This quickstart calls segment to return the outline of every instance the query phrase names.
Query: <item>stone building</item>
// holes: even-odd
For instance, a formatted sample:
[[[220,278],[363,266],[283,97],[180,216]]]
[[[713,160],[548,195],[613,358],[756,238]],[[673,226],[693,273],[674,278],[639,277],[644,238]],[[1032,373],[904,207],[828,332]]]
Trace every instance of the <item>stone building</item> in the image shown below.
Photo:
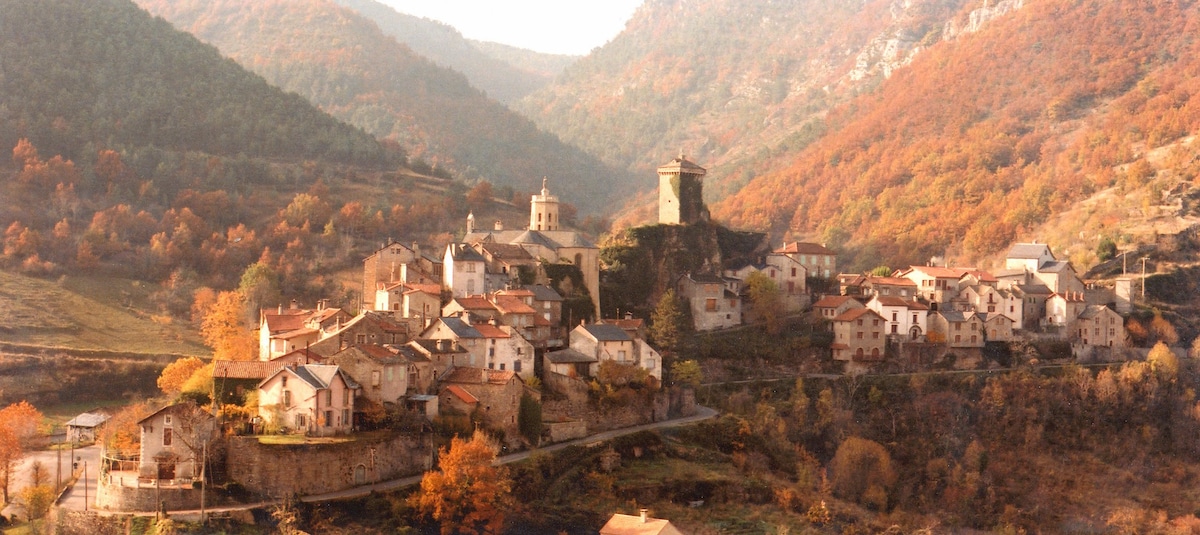
[[[705,169],[688,160],[682,154],[670,162],[657,168],[659,179],[659,224],[692,224],[708,218],[702,197],[703,180],[706,173]]]

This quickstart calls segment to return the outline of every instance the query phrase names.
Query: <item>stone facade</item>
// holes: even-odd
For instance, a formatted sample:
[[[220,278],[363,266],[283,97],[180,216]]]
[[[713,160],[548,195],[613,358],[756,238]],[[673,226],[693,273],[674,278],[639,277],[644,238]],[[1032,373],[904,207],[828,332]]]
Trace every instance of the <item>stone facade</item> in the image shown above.
[[[659,176],[659,224],[691,224],[701,221],[705,215],[702,191],[706,170],[681,155],[668,163],[658,167],[657,172]]]
[[[264,445],[255,437],[232,437],[227,462],[230,479],[250,491],[264,496],[279,497],[293,494],[306,495],[326,493],[405,476],[416,475],[429,468],[431,460],[430,437],[423,435],[398,434],[379,437],[358,436],[353,441],[330,444]]]

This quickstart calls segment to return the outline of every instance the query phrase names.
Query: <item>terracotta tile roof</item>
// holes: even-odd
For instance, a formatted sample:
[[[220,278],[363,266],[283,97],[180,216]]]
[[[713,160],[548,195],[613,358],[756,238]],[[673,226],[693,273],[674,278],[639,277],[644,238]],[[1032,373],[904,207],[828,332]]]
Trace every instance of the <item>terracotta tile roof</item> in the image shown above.
[[[819,244],[804,242],[794,242],[790,243],[786,243],[780,248],[774,251],[775,253],[786,254],[804,254],[827,255],[836,255],[835,252]]]
[[[496,297],[494,304],[495,308],[504,314],[536,314],[535,310],[518,297],[500,295]]]
[[[904,286],[909,286],[916,287],[916,282],[910,279],[901,277],[867,277],[865,283],[875,285]]]
[[[902,307],[908,308],[908,301],[902,298],[894,296],[877,296],[873,297],[881,306]]]
[[[604,323],[614,325],[626,331],[636,331],[641,329],[645,325],[645,321],[642,319],[607,319],[601,321]]]
[[[448,385],[445,390],[457,397],[464,402],[470,404],[478,403],[479,399],[458,385]]]
[[[878,316],[878,314],[868,308],[855,308],[842,313],[831,321],[838,322],[853,321],[865,315],[870,314]]]
[[[303,327],[306,319],[311,315],[311,311],[305,310],[285,310],[283,314],[271,313],[264,314],[264,320],[268,329],[272,333],[283,332],[295,330]]]
[[[242,379],[253,379],[262,380],[284,367],[288,363],[275,361],[246,361],[214,360],[213,378]]]
[[[489,324],[478,324],[473,326],[482,336],[484,338],[510,338],[510,334],[497,326]]]
[[[308,335],[317,334],[320,331],[310,328],[304,327],[298,329],[273,335],[274,338],[286,340]]]
[[[919,271],[927,275],[938,278],[949,278],[958,279],[968,270],[959,268],[951,268],[936,266],[912,266],[908,269],[912,271]]]
[[[529,289],[521,288],[515,289],[507,289],[498,291],[497,294],[500,295],[516,297],[522,298],[527,297],[534,297],[535,293]]]
[[[295,363],[303,364],[314,363],[318,364],[325,360],[324,356],[304,348],[292,351],[271,359],[269,362],[284,364]]]
[[[837,308],[849,300],[853,300],[853,297],[849,296],[835,295],[837,296],[828,296],[824,297],[815,303],[812,307],[819,308]]]
[[[419,292],[426,293],[431,295],[440,296],[442,289],[440,285],[436,284],[406,283],[404,286],[408,289],[404,293],[408,293]]]

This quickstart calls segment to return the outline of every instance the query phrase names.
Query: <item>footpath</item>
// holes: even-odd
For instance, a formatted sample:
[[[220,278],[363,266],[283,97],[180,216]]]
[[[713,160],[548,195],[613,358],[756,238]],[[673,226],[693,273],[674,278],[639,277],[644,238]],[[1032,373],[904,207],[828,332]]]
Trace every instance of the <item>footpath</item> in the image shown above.
[[[683,426],[712,418],[718,415],[718,411],[707,407],[697,406],[697,413],[691,416],[603,432],[578,439],[559,443],[536,449],[519,452],[498,457],[494,464],[501,465],[527,460],[534,452],[553,452],[577,445],[591,446],[611,439],[644,431]],[[299,499],[307,503],[313,503],[365,496],[373,492],[391,491],[419,484],[424,474],[399,478],[328,493],[304,496]],[[254,503],[212,507],[205,509],[205,515],[209,516],[274,506],[280,504],[281,499]],[[83,503],[81,499],[84,489],[78,485],[63,494],[58,507],[62,509],[84,511]],[[200,509],[171,511],[167,512],[171,517],[187,521],[200,520]],[[92,506],[88,510],[104,516],[124,515],[143,516],[154,516],[156,512],[141,512],[97,510]],[[73,497],[76,492],[80,493],[80,497]]]

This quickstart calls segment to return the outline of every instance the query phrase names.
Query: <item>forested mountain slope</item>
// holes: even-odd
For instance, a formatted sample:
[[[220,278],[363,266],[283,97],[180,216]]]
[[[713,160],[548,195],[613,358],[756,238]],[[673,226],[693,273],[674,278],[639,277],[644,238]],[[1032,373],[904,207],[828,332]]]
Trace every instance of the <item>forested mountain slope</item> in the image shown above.
[[[300,97],[280,91],[226,59],[215,50],[147,15],[130,2],[114,0],[0,0],[0,149],[10,150],[20,138],[28,138],[45,154],[74,158],[82,155],[85,146],[114,148],[151,146],[233,156],[318,159],[366,164],[383,164],[385,152],[373,138],[322,113]]]
[[[582,151],[562,143],[555,136],[539,131],[532,123],[471,87],[463,75],[435,65],[383,33],[376,25],[349,10],[324,1],[173,0],[141,0],[140,5],[219,48],[222,52],[280,87],[297,92],[330,113],[381,137],[399,142],[412,154],[461,173],[468,179],[486,179],[499,186],[510,186],[520,191],[536,191],[543,176],[549,176],[555,193],[585,209],[597,209],[624,195],[634,181],[632,174],[607,168]],[[648,186],[654,176],[640,179]]]
[[[1200,129],[1200,12],[1193,1],[1127,0],[1042,0],[996,20],[982,30],[930,48],[874,91],[836,109],[826,120],[829,134],[798,155],[787,168],[757,178],[738,194],[715,207],[714,214],[737,225],[819,235],[824,241],[860,246],[882,260],[917,262],[961,242],[963,258],[977,258],[998,252],[1067,207],[1099,190],[1115,186],[1120,194],[1151,186],[1166,190],[1195,179],[1198,168],[1194,146],[1180,143],[1165,157],[1145,159],[1152,149],[1172,145]],[[1121,214],[1104,223],[1110,233],[1120,233]]]
[[[577,58],[569,56],[542,54],[530,51],[520,61],[512,60],[506,61],[497,57],[497,51],[504,50],[503,45],[489,46],[465,39],[456,29],[443,23],[398,12],[390,7],[374,0],[334,0],[340,5],[350,8],[376,23],[383,32],[439,65],[461,72],[473,86],[500,102],[510,103],[550,83],[559,70],[544,68],[556,64],[564,66]]]
[[[683,151],[709,170],[709,198],[718,198],[743,186],[751,176],[770,167],[771,156],[796,152],[825,131],[822,115],[832,106],[872,86],[923,48],[942,39],[946,22],[966,13],[975,0],[848,1],[792,0],[774,2],[647,0],[617,38],[566,69],[555,84],[513,105],[543,127],[614,164],[650,173],[665,155]]]

